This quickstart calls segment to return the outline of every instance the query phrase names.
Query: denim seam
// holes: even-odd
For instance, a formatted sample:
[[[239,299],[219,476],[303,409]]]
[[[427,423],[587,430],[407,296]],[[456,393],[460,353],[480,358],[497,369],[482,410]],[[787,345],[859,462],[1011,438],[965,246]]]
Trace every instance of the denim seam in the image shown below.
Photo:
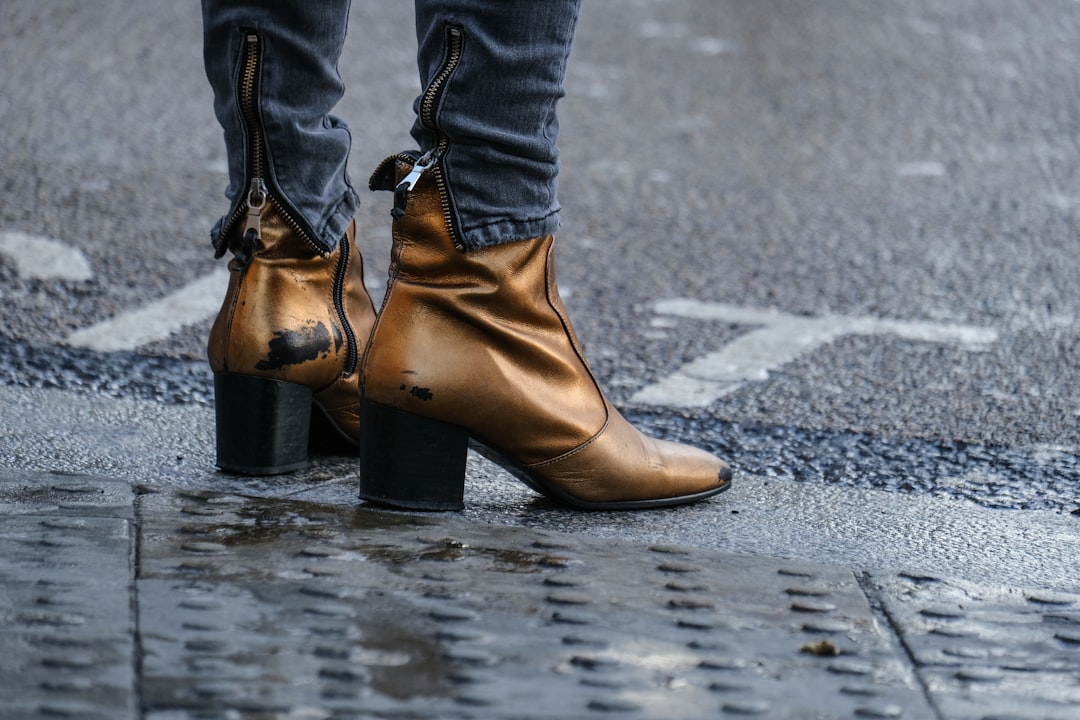
[[[342,218],[343,225],[347,227],[360,203],[359,196],[349,182],[347,192],[327,215],[318,232],[318,238],[325,250],[332,252],[340,240],[336,232],[331,231],[331,226],[338,217]],[[345,234],[343,229],[341,234]]]

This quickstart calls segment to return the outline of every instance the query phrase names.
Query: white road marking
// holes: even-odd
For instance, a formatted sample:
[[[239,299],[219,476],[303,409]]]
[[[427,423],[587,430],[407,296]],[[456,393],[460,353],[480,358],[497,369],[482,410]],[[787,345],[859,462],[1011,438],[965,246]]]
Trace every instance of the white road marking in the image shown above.
[[[10,257],[14,262],[18,275],[25,279],[57,279],[81,281],[92,279],[93,275],[90,265],[83,253],[77,248],[63,242],[53,239],[12,230],[0,231],[0,253]]]
[[[714,56],[733,52],[733,46],[728,42],[716,37],[702,36],[693,39],[690,43],[691,48],[696,52],[705,55]]]
[[[1052,193],[1045,196],[1047,201],[1051,206],[1064,210],[1070,210],[1080,205],[1080,197],[1066,195],[1059,193]]]
[[[691,361],[669,376],[640,390],[631,398],[631,402],[676,407],[703,407],[748,383],[767,379],[769,372],[842,336],[890,334],[917,341],[954,344],[976,351],[984,351],[997,340],[997,332],[991,329],[962,325],[925,322],[906,322],[874,318],[834,316],[816,317],[795,316],[772,310],[757,310],[716,303],[706,303],[688,299],[669,299],[656,302],[653,309],[659,314],[722,322],[730,324],[759,326],[718,350]]]
[[[934,161],[923,161],[921,162],[910,162],[900,164],[897,168],[897,174],[902,177],[941,177],[946,175],[946,168],[942,163]]]
[[[68,345],[87,348],[100,352],[132,350],[142,345],[166,338],[175,331],[213,316],[219,309],[227,287],[229,272],[223,267],[218,267],[210,274],[199,279],[173,293],[139,308],[74,332],[65,341]]]
[[[647,21],[640,24],[638,31],[639,37],[646,38],[661,38],[680,39],[685,38],[688,34],[689,30],[688,26],[682,23],[664,23],[652,21]]]

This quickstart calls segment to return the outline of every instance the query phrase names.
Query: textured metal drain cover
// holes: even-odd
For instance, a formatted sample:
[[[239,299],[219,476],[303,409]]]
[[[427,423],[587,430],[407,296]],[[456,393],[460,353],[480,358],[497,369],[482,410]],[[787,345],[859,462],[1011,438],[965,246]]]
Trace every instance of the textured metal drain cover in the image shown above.
[[[141,497],[144,535],[138,589],[144,638],[143,695],[147,717],[491,718],[924,717],[932,714],[916,682],[876,623],[855,578],[845,569],[798,562],[773,561],[672,547],[644,547],[502,527],[478,526],[452,516],[431,517],[202,493],[160,494]]]
[[[943,718],[989,720],[997,718],[1065,719],[1080,718],[1080,594],[1001,587],[925,576],[875,576],[872,581],[874,593],[882,597],[886,613],[899,632]]]
[[[90,477],[3,472],[0,476],[0,684],[0,718],[20,720],[43,717],[111,720],[135,716],[135,626],[132,605],[132,538],[130,528],[132,497],[129,485]]]
[[[918,574],[872,573],[857,580],[847,568],[473,523],[460,515],[413,515],[340,505],[144,487],[134,493],[126,483],[99,478],[4,471],[0,484],[0,719],[79,718],[174,720],[324,718],[898,718],[1071,720],[1080,716],[1080,594],[973,583]]]

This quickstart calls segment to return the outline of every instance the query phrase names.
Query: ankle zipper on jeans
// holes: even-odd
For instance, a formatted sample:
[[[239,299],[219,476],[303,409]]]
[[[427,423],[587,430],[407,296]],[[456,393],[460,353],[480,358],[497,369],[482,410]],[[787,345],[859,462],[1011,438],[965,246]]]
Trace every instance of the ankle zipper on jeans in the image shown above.
[[[446,51],[443,63],[438,73],[433,77],[420,101],[419,112],[419,118],[422,126],[436,134],[440,145],[447,141],[438,129],[436,114],[438,103],[446,84],[456,69],[461,59],[464,41],[464,34],[461,26],[453,25],[446,25]]]
[[[235,262],[238,268],[246,268],[250,263],[256,249],[256,244],[261,236],[261,215],[269,199],[267,188],[261,177],[254,177],[251,182],[246,198],[246,219],[243,234],[239,247],[234,248]]]
[[[433,167],[437,161],[438,149],[437,147],[418,157],[414,157],[403,153],[395,158],[410,162],[412,166],[409,172],[394,188],[394,206],[390,213],[395,219],[399,219],[404,215],[408,200],[408,194],[424,172]]]
[[[395,188],[395,204],[391,214],[397,219],[403,215],[408,201],[408,195],[421,175],[429,170],[433,173],[437,186],[441,188],[440,199],[444,220],[454,245],[459,251],[464,251],[465,247],[452,208],[450,190],[445,180],[443,159],[450,144],[449,138],[442,132],[437,123],[437,109],[447,83],[459,65],[462,57],[464,44],[464,32],[462,27],[457,25],[446,25],[446,54],[442,65],[429,84],[420,100],[418,113],[421,126],[432,133],[435,138],[435,146],[418,158],[404,155],[399,156],[413,162],[412,169]]]
[[[258,102],[261,55],[261,39],[257,33],[245,30],[238,96],[241,117],[247,133],[249,155],[246,171],[249,182],[249,189],[245,201],[239,202],[221,231],[216,244],[216,257],[221,257],[227,249],[227,239],[243,215],[247,216],[243,241],[244,253],[261,235],[260,216],[267,203],[272,204],[284,222],[293,232],[322,256],[329,255],[312,239],[314,235],[305,228],[279,198],[281,194],[270,194],[267,183],[266,150],[265,137]],[[262,197],[261,204],[253,204],[252,197]]]

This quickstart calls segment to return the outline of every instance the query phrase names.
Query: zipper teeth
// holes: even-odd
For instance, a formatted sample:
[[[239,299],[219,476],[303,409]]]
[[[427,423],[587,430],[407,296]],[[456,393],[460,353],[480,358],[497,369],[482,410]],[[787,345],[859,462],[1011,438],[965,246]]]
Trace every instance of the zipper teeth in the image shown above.
[[[264,157],[263,138],[254,99],[258,62],[258,36],[253,33],[245,33],[244,56],[240,77],[238,96],[242,120],[249,134],[250,164],[248,169],[251,178],[262,176]],[[222,251],[229,235],[245,211],[244,203],[240,201],[220,234],[218,252]]]
[[[459,238],[459,234],[456,228],[452,211],[448,187],[444,180],[442,168],[440,164],[436,164],[433,168],[435,172],[437,184],[443,188],[443,192],[439,193],[441,207],[445,224],[450,231],[451,239],[456,249],[460,251],[466,250],[463,243]]]
[[[251,158],[251,172],[254,177],[264,177],[265,153],[264,138],[256,101],[256,83],[259,60],[259,36],[250,32],[245,39],[245,55],[240,87],[240,98],[242,114],[250,134]]]
[[[347,234],[339,242],[340,254],[335,275],[333,294],[334,304],[344,331],[348,345],[346,362],[344,368],[344,374],[351,375],[357,369],[358,357],[355,334],[348,319],[346,310],[344,306],[344,285],[350,258],[350,246]]]
[[[249,134],[250,164],[250,176],[266,178],[266,153],[265,140],[256,98],[257,82],[260,57],[260,36],[253,32],[246,32],[244,58],[240,77],[239,100],[242,117]],[[299,237],[322,256],[328,254],[313,241],[309,234],[273,194],[268,198],[284,223]],[[220,234],[218,251],[222,251],[227,238],[241,217],[245,214],[244,203],[239,203]]]
[[[462,55],[463,37],[462,28],[452,25],[447,27],[448,43],[448,52],[447,57],[442,67],[430,84],[421,103],[421,110],[420,115],[422,124],[427,128],[433,131],[438,131],[435,121],[434,113],[436,102],[440,97],[444,85],[459,64]],[[439,147],[443,146],[445,138],[439,133]]]
[[[308,233],[300,224],[275,198],[271,196],[270,201],[277,210],[279,216],[288,227],[310,247],[316,251],[322,258],[330,255],[315,242]]]
[[[449,140],[438,128],[435,116],[435,108],[447,82],[459,64],[463,53],[463,43],[464,37],[462,28],[451,24],[447,27],[448,49],[447,56],[442,67],[430,84],[421,102],[420,114],[421,124],[435,134],[437,162],[432,169],[435,173],[437,184],[445,190],[439,194],[443,217],[454,245],[459,250],[464,250],[464,244],[459,238],[450,201],[449,193],[442,167],[442,157],[449,145]]]

